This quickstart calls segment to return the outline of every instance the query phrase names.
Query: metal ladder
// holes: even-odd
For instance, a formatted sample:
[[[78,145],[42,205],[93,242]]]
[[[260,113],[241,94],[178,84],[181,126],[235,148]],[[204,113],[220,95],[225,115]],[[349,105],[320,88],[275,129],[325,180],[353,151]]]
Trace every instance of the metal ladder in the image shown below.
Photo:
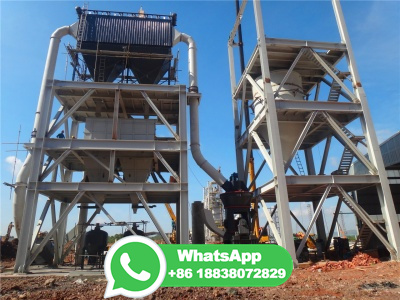
[[[82,42],[84,33],[86,30],[86,12],[83,12],[81,16],[81,18],[78,29],[77,38],[77,43],[76,47],[78,50],[81,49]]]
[[[301,161],[299,156],[298,151],[295,156],[295,160],[297,164],[298,169],[301,176],[304,176],[305,174],[305,172]]]
[[[104,82],[105,80],[105,66],[106,58],[104,57],[100,57],[99,62],[99,69],[98,82]]]

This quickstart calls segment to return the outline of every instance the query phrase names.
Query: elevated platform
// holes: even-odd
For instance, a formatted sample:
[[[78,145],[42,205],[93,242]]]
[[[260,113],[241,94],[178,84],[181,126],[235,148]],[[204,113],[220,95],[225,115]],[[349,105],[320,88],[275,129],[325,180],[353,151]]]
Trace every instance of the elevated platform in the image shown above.
[[[266,38],[269,66],[271,71],[284,69],[288,70],[299,53],[302,48],[312,48],[319,51],[317,52],[325,61],[334,66],[342,59],[346,50],[346,45],[341,43],[318,42],[303,40],[295,40],[271,38]],[[305,94],[309,93],[321,79],[327,75],[322,69],[304,55],[302,56],[293,70],[301,74],[303,81],[303,90]],[[256,47],[246,67],[247,73],[254,79],[261,75],[261,65],[259,53]],[[246,73],[240,79],[236,90],[234,94],[234,99],[243,98],[243,89]],[[252,99],[252,87],[248,83],[245,87],[244,99]]]
[[[352,176],[342,175],[316,175],[314,176],[286,176],[287,187],[289,199],[290,202],[296,202],[319,201],[326,189],[327,185],[334,184],[338,184],[347,192],[355,191],[361,190],[376,186],[379,182],[379,176],[375,175],[356,175]],[[275,202],[276,197],[275,192],[275,182],[272,180],[257,189],[255,193],[256,196],[260,195],[266,202]],[[332,188],[328,196],[329,197],[337,196],[336,190]]]
[[[304,125],[311,112],[316,111],[321,111],[328,112],[332,117],[345,126],[353,121],[362,114],[362,108],[359,103],[351,102],[347,102],[327,101],[327,99],[319,99],[318,101],[308,100],[275,100],[278,120],[279,124],[288,123],[298,123]],[[302,40],[290,40],[284,39],[266,38],[268,60],[270,71],[281,70],[288,70],[296,59],[300,52],[304,49],[312,48],[329,65],[333,68],[343,57],[347,47],[341,43],[318,42]],[[328,80],[324,77],[329,77],[328,73],[314,60],[303,53],[297,63],[293,70],[302,76],[302,91],[307,96],[315,86],[323,80]],[[259,53],[256,48],[248,63],[246,70],[240,79],[233,96],[236,100],[240,99],[245,100],[253,99],[252,86],[245,78],[249,74],[254,80],[261,75],[261,65]],[[301,149],[309,148],[321,142],[331,133],[330,129],[322,118],[317,117],[300,148]],[[243,148],[247,148],[247,141],[248,133],[259,128],[266,132],[266,123],[264,115],[254,118],[249,127],[244,132],[239,140],[239,146]],[[253,149],[258,149],[257,145],[253,143]],[[328,83],[332,80],[329,78]]]
[[[53,198],[61,202],[70,203],[80,191],[90,192],[96,199],[96,196],[104,197],[104,203],[110,203],[114,204],[125,203],[132,203],[131,195],[136,198],[135,192],[142,192],[146,197],[147,203],[175,203],[179,202],[180,196],[180,191],[188,191],[188,184],[170,183],[110,183],[106,182],[102,183],[96,182],[80,182],[76,183],[56,182],[32,182],[27,188],[33,188],[36,186],[38,192],[46,197]],[[93,201],[85,195],[80,199],[79,203],[93,203]]]
[[[85,167],[84,160],[88,157],[87,152],[91,153],[97,157],[109,157],[112,150],[116,150],[116,158],[126,157],[135,158],[154,158],[156,162],[155,167],[155,171],[160,172],[166,172],[168,171],[162,163],[157,163],[158,159],[154,156],[153,151],[158,151],[175,171],[179,169],[179,162],[180,152],[187,149],[187,142],[178,142],[174,139],[170,139],[141,141],[135,140],[131,141],[125,140],[92,140],[70,139],[57,139],[45,138],[43,144],[46,154],[56,160],[67,150],[72,150],[64,159],[61,163],[66,169],[73,171],[85,171]],[[24,148],[31,149],[33,144],[27,143]]]
[[[84,121],[88,118],[98,117],[105,118],[113,118],[114,102],[116,90],[121,90],[121,96],[120,115],[125,118],[139,116],[146,118],[157,117],[156,113],[151,109],[140,92],[144,90],[170,124],[177,124],[179,113],[179,92],[185,91],[185,86],[181,85],[169,85],[127,84],[121,84],[98,82],[55,81],[54,86],[55,96],[63,106],[70,110],[90,89],[96,89],[79,108],[72,114],[72,118],[78,121]]]

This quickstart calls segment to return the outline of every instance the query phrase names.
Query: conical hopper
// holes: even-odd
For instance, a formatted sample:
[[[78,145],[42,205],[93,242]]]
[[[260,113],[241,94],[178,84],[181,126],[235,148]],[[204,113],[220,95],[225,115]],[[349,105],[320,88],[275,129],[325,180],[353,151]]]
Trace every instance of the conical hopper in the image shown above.
[[[279,122],[279,131],[282,149],[283,160],[286,162],[289,158],[301,133],[305,126],[306,122],[293,124],[284,122]],[[257,132],[264,140],[268,142],[268,136],[267,125],[265,124],[258,128]]]

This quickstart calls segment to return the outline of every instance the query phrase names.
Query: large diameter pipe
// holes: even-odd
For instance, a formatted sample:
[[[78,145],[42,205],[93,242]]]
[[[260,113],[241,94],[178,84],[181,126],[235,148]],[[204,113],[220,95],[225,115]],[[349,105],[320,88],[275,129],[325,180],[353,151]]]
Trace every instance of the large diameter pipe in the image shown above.
[[[201,153],[199,133],[199,118],[198,114],[199,98],[195,97],[190,97],[189,103],[190,109],[190,144],[192,155],[197,164],[218,184],[227,191],[231,190],[231,185],[229,181],[207,161]],[[197,51],[196,44],[193,38],[185,33],[181,33],[175,29],[174,45],[180,42],[185,42],[188,46],[188,60],[189,82],[189,93],[198,93],[197,60]]]
[[[175,45],[180,42],[183,42],[188,45],[188,60],[189,82],[189,92],[192,92],[197,93],[198,91],[198,87],[197,64],[197,51],[196,44],[193,38],[190,36],[184,33],[180,33],[179,31],[175,29],[174,35],[175,34],[174,42],[173,44]]]
[[[63,36],[70,35],[75,36],[77,23],[75,23],[70,26],[61,27],[54,31],[50,39],[50,43],[46,61],[37,107],[31,139],[31,143],[35,142],[36,138],[44,138],[46,133],[51,111],[51,95],[52,91],[50,86],[54,78],[55,67],[59,49],[59,45]],[[26,188],[30,173],[32,158],[31,154],[28,154],[22,167],[16,178],[16,185],[14,193],[13,204],[15,228],[18,237],[20,233],[25,203]]]
[[[199,137],[199,117],[198,113],[199,103],[199,98],[190,98],[189,102],[190,110],[190,144],[192,155],[194,159],[199,166],[201,168],[219,185],[225,189],[225,185],[227,184],[227,179],[208,162],[201,153]]]

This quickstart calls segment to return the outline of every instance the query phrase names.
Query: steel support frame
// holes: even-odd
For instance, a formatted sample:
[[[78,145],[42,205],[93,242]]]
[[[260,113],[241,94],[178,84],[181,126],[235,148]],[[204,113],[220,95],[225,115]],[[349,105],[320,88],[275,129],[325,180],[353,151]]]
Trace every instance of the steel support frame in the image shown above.
[[[377,187],[382,213],[386,226],[388,239],[391,246],[394,247],[396,254],[392,254],[392,259],[396,260],[400,260],[400,229],[389,184],[378,141],[372,120],[370,110],[365,92],[361,82],[355,58],[340,3],[338,0],[332,0],[333,8],[342,42],[346,44],[347,48],[346,56],[350,72],[351,72],[355,88],[355,95],[359,100],[363,110],[363,114],[360,119],[364,135],[366,139],[369,158],[377,170],[377,174],[379,175],[380,183]]]
[[[260,201],[262,205],[262,208],[267,220],[270,227],[272,231],[276,241],[279,246],[282,246],[282,240],[280,235],[272,218],[272,216],[269,211],[267,206],[266,205],[265,201],[261,198]],[[274,211],[275,213],[276,208],[275,206]]]
[[[271,80],[265,35],[261,6],[259,0],[254,0],[253,2],[258,44],[257,44],[260,57],[261,67],[263,82],[264,100],[266,105],[267,113],[266,119],[268,131],[269,144],[271,152],[272,160],[276,199],[278,210],[278,214],[280,222],[280,233],[282,241],[282,246],[288,251],[292,258],[294,265],[297,266],[297,259],[294,244],[292,227],[291,223],[289,203],[284,164],[282,153],[282,147],[280,138],[277,114],[273,90],[272,89]]]
[[[113,153],[118,150],[125,151],[164,151],[180,153],[180,172],[181,180],[180,184],[167,184],[168,188],[155,187],[155,190],[173,191],[180,190],[180,224],[181,242],[189,243],[188,212],[187,164],[186,97],[185,86],[161,87],[152,87],[148,90],[161,91],[170,91],[180,96],[179,134],[185,136],[175,141],[114,141],[120,146],[112,147],[101,141],[76,140],[79,122],[73,119],[71,128],[69,128],[67,121],[94,92],[96,87],[110,89],[111,85],[91,83],[83,96],[72,108],[66,111],[63,104],[51,122],[50,116],[52,103],[55,95],[55,81],[46,88],[48,105],[47,110],[42,112],[41,119],[41,127],[36,131],[36,135],[26,147],[31,150],[33,163],[31,175],[28,184],[25,211],[23,218],[23,227],[17,259],[14,271],[22,273],[29,271],[29,267],[38,252],[37,248],[33,254],[29,254],[33,237],[33,223],[35,219],[40,184],[48,185],[51,189],[61,184],[62,188],[69,186],[67,190],[75,189],[77,193],[76,198],[86,191],[80,191],[78,186],[72,183],[72,171],[68,170],[60,163],[72,153],[82,162],[82,160],[76,151],[85,149],[90,154],[89,150],[101,150],[102,147],[110,151],[109,179],[114,178],[113,170],[114,166],[113,159]],[[51,207],[53,228],[51,232],[55,240],[55,254],[54,265],[61,263],[63,256],[62,250],[64,246],[68,213],[72,205],[65,202],[60,203],[59,219],[56,221],[56,211],[53,198],[49,203]],[[114,111],[114,125],[118,122],[120,104],[123,117],[128,117],[120,96],[120,90],[135,90],[140,91],[148,86],[133,87],[122,85],[112,85],[112,90],[115,90],[116,96]],[[64,153],[50,165],[43,165],[44,155],[46,149],[64,149]],[[63,125],[68,126],[65,130],[66,139],[53,139],[47,138]],[[54,173],[60,167],[61,183],[54,180],[50,182],[41,182],[37,179],[43,180],[52,172]],[[62,86],[71,85],[75,87],[87,88],[86,84],[57,82]],[[136,190],[142,192],[146,191],[145,184],[135,186]],[[113,138],[117,139],[117,127],[113,125]],[[87,192],[98,190],[94,188]],[[64,115],[61,119],[62,112]]]
[[[264,120],[267,120],[268,133],[273,132],[279,137],[276,115],[277,110],[320,112],[324,116],[329,116],[327,122],[333,129],[334,135],[340,137],[340,142],[351,149],[355,154],[371,171],[372,175],[364,176],[323,176],[319,178],[313,173],[307,178],[301,178],[294,176],[288,176],[284,179],[280,178],[275,165],[281,159],[275,157],[273,150],[281,150],[280,141],[270,136],[268,141],[271,151],[271,156],[274,163],[273,170],[274,179],[260,188],[255,194],[256,196],[275,188],[276,201],[283,202],[278,198],[283,198],[285,203],[285,192],[281,190],[287,190],[286,184],[322,184],[329,185],[362,184],[377,183],[378,192],[383,214],[387,224],[389,241],[399,254],[400,240],[400,235],[398,223],[382,159],[364,91],[360,81],[346,27],[338,0],[332,0],[340,34],[342,39],[342,43],[332,43],[266,38],[261,17],[260,0],[253,0],[256,23],[258,44],[237,84],[235,78],[235,70],[233,56],[233,44],[228,45],[228,49],[234,114],[236,152],[241,152],[245,145],[253,140],[258,144],[254,132]],[[341,95],[353,102],[319,102],[317,94],[314,101],[302,101],[276,100],[271,96],[270,81],[266,45],[276,45],[301,47],[303,52],[308,48],[315,59],[328,74],[334,78],[342,88]],[[367,160],[342,131],[340,125],[330,114],[330,113],[348,114],[356,114],[360,119],[367,142],[368,153],[371,161]],[[264,98],[266,106],[242,133],[241,118],[237,113],[237,100],[245,101],[244,90],[247,83],[251,84]],[[352,75],[354,91],[352,92],[338,77],[332,70],[330,65],[311,48],[330,50],[345,51],[350,71]],[[261,87],[256,84],[249,72],[259,55],[264,83]],[[319,175],[324,175],[332,136],[328,136],[326,142],[323,158],[319,170]],[[321,232],[325,230],[322,219],[318,217],[318,226]],[[243,155],[237,156],[238,165],[243,164]],[[314,210],[318,208],[318,202],[314,202]],[[247,145],[247,151],[252,150],[252,145]],[[321,122],[313,131],[325,124]],[[292,67],[297,63],[293,61]],[[398,255],[394,259],[400,259]],[[254,185],[253,181],[250,185]]]
[[[179,218],[177,218],[178,222],[176,225],[179,230],[179,243],[184,244],[189,244],[189,210],[188,181],[188,166],[187,143],[187,93],[184,87],[180,86],[179,91],[179,123],[178,130],[180,138],[179,174],[180,180],[179,186],[180,194],[180,200],[177,204],[176,210]]]
[[[330,191],[332,187],[332,185],[328,185],[314,213],[310,223],[306,232],[296,252],[297,257],[299,257],[301,253],[308,238],[313,226],[315,223],[322,209],[322,206],[324,202],[328,196]]]

